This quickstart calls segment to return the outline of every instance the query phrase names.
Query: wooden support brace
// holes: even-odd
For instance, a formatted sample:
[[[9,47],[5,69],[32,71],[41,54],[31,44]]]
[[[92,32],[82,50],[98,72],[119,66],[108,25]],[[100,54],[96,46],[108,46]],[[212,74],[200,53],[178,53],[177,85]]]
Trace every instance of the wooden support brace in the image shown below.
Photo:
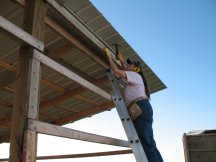
[[[79,154],[63,155],[47,156],[40,156],[37,158],[38,160],[59,159],[74,158],[92,157],[104,156],[115,155],[129,154],[132,153],[132,150],[130,149],[126,150],[122,150],[112,151],[103,152],[87,153]]]
[[[0,28],[12,37],[12,39],[16,38],[16,39],[20,40],[29,45],[41,51],[45,50],[44,49],[44,45],[43,42],[42,42],[25,31],[9,21],[1,16],[0,17]]]
[[[94,92],[107,99],[107,100],[111,100],[111,95],[100,88],[96,86],[88,81],[84,79],[75,73],[69,70],[60,64],[49,58],[38,51],[36,52],[35,52],[33,57],[39,61],[53,69],[58,72],[62,74],[76,82],[86,88]]]
[[[66,128],[59,126],[46,123],[30,119],[28,121],[28,129],[35,132],[45,134],[56,136],[73,139],[85,141],[98,143],[112,145],[116,146],[129,147],[129,145],[128,141],[126,141],[118,139],[111,138],[93,134]]]
[[[88,153],[78,154],[62,155],[55,155],[45,156],[41,156],[37,157],[37,160],[44,160],[59,159],[74,158],[92,157],[104,156],[115,155],[129,154],[132,153],[132,150],[130,149],[126,150],[120,150],[114,151],[100,152]],[[8,159],[4,158],[6,159],[0,159],[0,161],[8,161]]]

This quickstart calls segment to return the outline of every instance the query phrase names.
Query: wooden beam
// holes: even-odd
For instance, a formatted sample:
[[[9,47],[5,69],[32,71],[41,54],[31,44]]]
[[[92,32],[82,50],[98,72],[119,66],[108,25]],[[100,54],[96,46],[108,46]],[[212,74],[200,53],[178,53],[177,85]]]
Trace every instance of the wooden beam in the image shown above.
[[[72,35],[67,31],[59,24],[49,16],[47,15],[46,19],[45,20],[47,24],[48,25],[55,31],[60,35],[71,43],[78,48],[83,52],[89,56],[90,58],[98,63],[102,66],[106,68],[110,67],[109,66],[105,61],[98,57],[96,57],[95,53],[87,47],[82,42]]]
[[[60,73],[71,79],[84,87],[90,90],[107,99],[107,100],[111,100],[111,95],[100,88],[96,86],[88,81],[84,79],[75,73],[69,70],[63,66],[51,59],[44,55],[38,51],[36,52],[35,52],[33,57],[37,60],[51,68]]]
[[[48,107],[53,106],[62,102],[68,99],[77,95],[86,91],[86,89],[82,87],[78,87],[78,88],[68,91],[62,95],[60,96],[55,97],[52,99],[46,101],[42,101],[40,105],[40,108],[43,109]],[[92,81],[93,84],[98,85],[98,86],[103,84],[108,81],[108,80],[107,76],[100,78],[96,80]]]
[[[25,134],[26,122],[26,118],[38,119],[38,106],[40,76],[40,62],[33,58],[33,53],[36,51],[25,44],[21,44],[18,62],[17,78],[16,85],[16,90],[14,102],[14,106],[12,116],[11,130],[10,145],[10,162],[35,162],[36,156],[36,149],[37,133],[28,131]],[[44,0],[32,0],[30,1],[26,1],[26,6],[24,12],[24,22],[23,28],[30,36],[34,40],[31,45],[39,50],[43,51],[45,45],[41,42],[44,40],[44,33],[45,25],[44,21],[46,10],[46,6]],[[23,34],[23,30],[19,30],[12,33],[15,34],[19,33]],[[24,34],[24,38],[29,36],[26,34]],[[33,40],[27,40],[23,39],[29,42]]]
[[[44,49],[44,44],[38,39],[34,37],[30,34],[25,31],[12,23],[6,19],[4,17],[0,16],[0,29],[1,29],[7,33],[13,40],[14,38],[19,40],[20,41],[24,42],[29,45],[41,51],[45,50]]]
[[[29,119],[28,122],[28,128],[29,130],[44,134],[67,138],[79,140],[90,142],[112,145],[116,146],[129,147],[129,145],[128,141],[120,140],[121,139],[116,139],[93,134],[66,128],[59,126],[42,122],[35,120]]]
[[[63,4],[61,7],[56,1],[51,0],[47,0],[48,3],[57,11],[67,20],[73,25],[82,33],[88,38],[96,45],[102,50],[109,46],[99,37],[80,19],[73,13],[70,10],[67,6]],[[115,52],[110,49],[112,54],[115,55]]]
[[[10,126],[8,125],[0,125],[0,129],[10,129]]]
[[[52,89],[56,90],[58,92],[62,93],[66,93],[68,90],[63,87],[60,86],[54,83],[42,78],[41,81],[42,84],[47,86]],[[13,72],[16,72],[16,67],[12,65],[7,63],[0,60],[0,67],[2,67],[7,69]],[[75,95],[77,96],[73,96],[76,98],[92,104],[97,105],[99,105],[96,102],[89,99],[85,97],[79,95]]]
[[[68,90],[66,89],[65,88],[54,83],[42,78],[41,81],[42,84],[45,85],[50,88],[57,91],[57,92],[64,93]]]
[[[39,115],[40,113],[40,116],[49,118],[55,120],[60,120],[60,118],[49,114],[49,113],[44,112],[46,111],[40,110]],[[10,115],[4,117],[0,117],[0,124],[3,124],[11,121],[12,116]],[[5,106],[12,111],[13,107],[13,104],[0,100],[0,105],[1,105]],[[77,112],[75,111],[73,111],[73,112]],[[58,104],[57,106],[59,106]],[[71,110],[72,112],[72,108]],[[65,107],[64,108],[65,110]]]
[[[47,56],[55,60],[62,57],[71,51],[71,45],[69,44],[65,44],[65,45],[56,49],[52,51],[47,53]]]
[[[92,59],[94,60],[102,66],[106,68],[110,67],[109,66],[105,61],[98,57],[95,57],[95,53],[87,47],[79,40],[68,32],[60,25],[48,15],[47,15],[45,19],[46,24],[51,28],[58,33],[64,38],[74,45],[86,54]],[[25,7],[25,1],[23,0],[13,0],[22,6]],[[57,8],[53,6],[55,5],[59,5],[57,3],[51,4],[54,2],[50,1],[49,0],[50,5],[54,7],[56,9],[60,7],[58,6]],[[76,25],[76,21],[75,22],[69,21],[72,25]],[[99,47],[103,50],[106,47],[104,46]],[[101,39],[100,41],[98,37],[96,40],[96,41],[101,42]],[[82,29],[84,27],[79,28],[79,26],[78,25],[78,30]],[[115,52],[112,51],[113,55],[115,55]],[[70,16],[74,16],[72,15],[70,14]],[[65,7],[64,10],[66,11]],[[60,9],[61,10],[56,10],[58,11],[62,10]],[[80,22],[77,22],[78,23],[80,24]],[[67,13],[68,15],[68,10]],[[61,11],[60,13],[62,14]],[[67,17],[66,19],[68,20]],[[95,43],[94,40],[93,42]],[[73,24],[74,22],[75,24]],[[64,17],[64,14],[63,15]]]
[[[60,159],[75,158],[91,157],[106,156],[113,155],[117,155],[128,154],[132,153],[132,150],[130,149],[126,149],[128,150],[120,150],[114,151],[100,152],[88,153],[78,154],[62,155],[57,155],[45,156],[41,156],[37,157],[37,160],[43,160]],[[0,161],[8,161],[8,159],[6,158],[4,159],[0,159]]]
[[[92,157],[104,156],[117,155],[128,154],[133,153],[131,149],[127,149],[129,150],[122,150],[112,151],[102,152],[88,153],[78,154],[62,155],[46,156],[40,156],[36,159],[38,160],[59,159],[74,158]]]
[[[92,99],[89,99],[80,95],[76,95],[75,98],[76,98],[83,101],[87,102],[94,105],[101,105]]]
[[[55,105],[55,107],[69,111],[73,113],[75,112],[76,113],[80,112],[71,107],[60,104],[57,105]]]
[[[16,68],[12,65],[5,62],[1,60],[0,61],[0,67],[6,68],[7,69],[13,72],[16,72]]]

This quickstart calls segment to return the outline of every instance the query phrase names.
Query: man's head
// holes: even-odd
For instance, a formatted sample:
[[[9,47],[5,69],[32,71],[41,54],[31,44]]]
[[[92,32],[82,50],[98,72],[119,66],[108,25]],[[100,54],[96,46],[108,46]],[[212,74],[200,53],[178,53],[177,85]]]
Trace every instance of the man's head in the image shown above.
[[[141,70],[140,66],[140,62],[138,61],[132,61],[129,59],[127,59],[127,65],[128,63],[127,70],[130,70],[136,72],[140,72]]]

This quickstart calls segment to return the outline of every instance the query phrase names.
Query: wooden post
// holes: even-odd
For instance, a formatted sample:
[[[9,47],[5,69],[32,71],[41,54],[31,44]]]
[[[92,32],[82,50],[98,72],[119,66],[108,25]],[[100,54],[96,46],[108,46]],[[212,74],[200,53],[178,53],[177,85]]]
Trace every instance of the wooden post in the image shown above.
[[[10,144],[10,162],[35,162],[36,160],[37,134],[34,132],[26,130],[26,123],[28,118],[34,119],[38,119],[39,92],[40,74],[40,62],[33,58],[33,54],[35,50],[31,47],[23,44],[20,49],[19,58],[18,68],[16,78],[16,89],[14,103],[14,107],[12,117],[11,131]],[[23,28],[30,34],[43,42],[44,38],[44,31],[45,25],[44,21],[46,10],[46,6],[43,0],[27,0],[26,3]]]

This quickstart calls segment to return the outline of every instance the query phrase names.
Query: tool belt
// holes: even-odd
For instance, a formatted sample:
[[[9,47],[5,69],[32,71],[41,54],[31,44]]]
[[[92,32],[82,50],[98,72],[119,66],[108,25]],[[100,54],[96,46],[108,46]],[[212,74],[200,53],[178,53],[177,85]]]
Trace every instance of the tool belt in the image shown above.
[[[131,119],[131,120],[135,120],[136,119],[142,114],[142,110],[138,104],[136,103],[139,101],[145,99],[144,97],[140,97],[136,99],[131,102],[130,103],[127,107],[129,115]]]

